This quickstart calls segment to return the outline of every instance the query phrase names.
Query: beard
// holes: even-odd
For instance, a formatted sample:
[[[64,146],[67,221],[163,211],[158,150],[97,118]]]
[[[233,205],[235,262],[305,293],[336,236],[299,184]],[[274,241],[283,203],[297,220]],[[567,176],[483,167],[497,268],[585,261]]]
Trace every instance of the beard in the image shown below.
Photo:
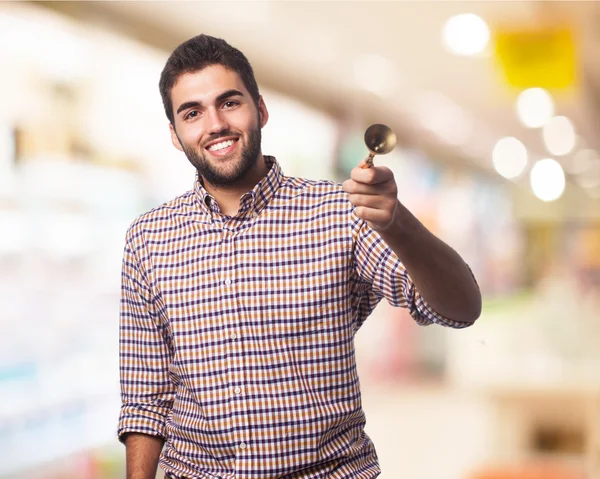
[[[204,149],[196,150],[192,148],[180,141],[185,154],[189,161],[196,169],[203,179],[213,186],[221,187],[233,185],[244,177],[256,163],[260,152],[261,138],[261,131],[259,127],[250,131],[248,137],[248,143],[245,149],[240,153],[236,153],[240,156],[231,170],[227,171],[223,171],[212,163]],[[233,132],[225,131],[209,140],[212,141],[222,137],[232,136]]]

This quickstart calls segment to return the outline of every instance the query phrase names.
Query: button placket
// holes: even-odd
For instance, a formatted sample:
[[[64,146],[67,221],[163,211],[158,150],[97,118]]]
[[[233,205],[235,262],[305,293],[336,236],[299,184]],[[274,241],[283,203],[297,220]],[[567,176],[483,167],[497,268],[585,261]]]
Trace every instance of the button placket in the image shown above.
[[[248,447],[247,442],[248,438],[242,431],[247,430],[248,423],[246,411],[247,407],[246,399],[245,370],[239,366],[244,364],[243,347],[243,341],[240,341],[240,309],[234,294],[236,286],[236,279],[232,270],[235,245],[235,234],[230,222],[224,225],[222,239],[221,286],[224,308],[232,313],[226,315],[226,326],[222,332],[229,363],[227,379],[230,387],[229,391],[233,400],[229,404],[229,413],[231,414],[233,430],[232,437],[233,442],[237,444],[239,454]]]
[[[232,242],[232,236],[230,231],[224,226],[222,233],[222,252],[221,275],[221,284],[226,287],[232,285],[231,270]]]

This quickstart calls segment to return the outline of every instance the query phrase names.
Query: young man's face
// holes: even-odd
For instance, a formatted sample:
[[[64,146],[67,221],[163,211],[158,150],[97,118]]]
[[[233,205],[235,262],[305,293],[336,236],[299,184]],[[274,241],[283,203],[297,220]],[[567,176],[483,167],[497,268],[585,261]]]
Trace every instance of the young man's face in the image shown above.
[[[193,73],[187,73],[180,76],[171,91],[174,118],[174,122],[171,126],[172,141],[176,148],[184,152],[192,164],[207,182],[216,186],[224,186],[233,185],[240,181],[257,162],[260,155],[261,128],[267,123],[268,113],[261,96],[257,107],[238,74],[220,65],[213,65]]]

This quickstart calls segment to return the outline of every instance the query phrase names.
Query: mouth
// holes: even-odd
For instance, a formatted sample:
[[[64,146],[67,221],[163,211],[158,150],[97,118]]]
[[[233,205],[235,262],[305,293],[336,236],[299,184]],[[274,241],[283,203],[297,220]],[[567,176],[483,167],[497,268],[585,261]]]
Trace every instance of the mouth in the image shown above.
[[[227,138],[225,139],[220,139],[216,141],[209,143],[205,148],[212,156],[216,156],[221,157],[226,156],[232,153],[235,149],[239,140],[238,138]]]

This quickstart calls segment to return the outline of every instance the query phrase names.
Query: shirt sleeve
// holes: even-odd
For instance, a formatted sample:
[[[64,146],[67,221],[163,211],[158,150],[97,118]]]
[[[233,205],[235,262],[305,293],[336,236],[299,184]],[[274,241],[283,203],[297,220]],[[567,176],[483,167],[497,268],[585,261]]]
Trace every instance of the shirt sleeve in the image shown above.
[[[118,437],[122,442],[126,433],[132,432],[160,436],[166,439],[166,420],[172,407],[175,385],[171,379],[169,371],[172,360],[172,344],[169,337],[166,322],[161,320],[159,302],[152,292],[148,276],[140,261],[140,247],[134,247],[132,239],[135,235],[129,229],[123,256],[120,313],[120,377],[122,405],[120,412],[118,428]],[[137,240],[141,241],[138,235]]]
[[[435,324],[455,328],[466,328],[470,323],[455,321],[445,317],[434,310],[420,294],[401,261],[376,231],[369,227],[365,221],[359,218],[353,212],[352,216],[353,232],[355,243],[355,267],[360,278],[371,286],[372,296],[384,298],[393,306],[407,308],[412,318],[420,325],[424,326]]]

